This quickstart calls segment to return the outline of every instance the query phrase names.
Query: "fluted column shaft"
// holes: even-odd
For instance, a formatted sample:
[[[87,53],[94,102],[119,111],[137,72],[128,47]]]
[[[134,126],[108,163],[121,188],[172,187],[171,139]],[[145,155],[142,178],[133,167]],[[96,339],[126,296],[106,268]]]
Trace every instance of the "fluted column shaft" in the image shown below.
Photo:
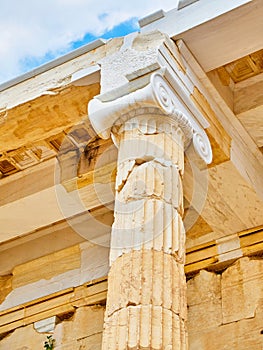
[[[108,292],[102,350],[149,349],[160,350],[187,349],[186,316],[187,312],[186,297],[186,284],[184,270],[185,248],[185,233],[182,220],[183,210],[183,200],[182,179],[184,164],[184,146],[186,125],[182,128],[177,120],[163,113],[157,108],[140,108],[131,111],[117,122],[112,129],[113,136],[119,148],[118,165],[116,183],[115,212],[115,219],[112,229],[110,256],[111,266],[108,278]]]

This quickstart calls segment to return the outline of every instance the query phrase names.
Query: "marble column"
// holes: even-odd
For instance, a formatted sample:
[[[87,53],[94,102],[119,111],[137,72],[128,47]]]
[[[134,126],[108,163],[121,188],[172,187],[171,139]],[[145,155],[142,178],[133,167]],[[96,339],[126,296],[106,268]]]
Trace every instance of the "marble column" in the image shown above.
[[[147,87],[113,102],[106,103],[94,102],[90,109],[90,118],[95,128],[105,137],[110,133],[119,150],[117,170],[114,221],[111,236],[110,259],[110,270],[108,278],[108,291],[102,350],[145,349],[165,350],[179,349],[187,349],[187,326],[186,281],[184,272],[185,250],[185,232],[182,219],[183,211],[183,193],[184,151],[193,140],[199,156],[205,161],[210,157],[211,148],[205,134],[199,130],[190,118],[175,108],[169,86],[160,74],[155,74]]]

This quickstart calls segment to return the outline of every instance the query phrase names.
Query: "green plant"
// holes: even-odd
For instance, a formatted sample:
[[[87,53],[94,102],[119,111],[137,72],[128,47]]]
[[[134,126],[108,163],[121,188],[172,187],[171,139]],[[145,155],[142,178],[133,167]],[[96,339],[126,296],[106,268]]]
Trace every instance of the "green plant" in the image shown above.
[[[47,336],[47,341],[45,341],[44,345],[44,349],[47,350],[53,350],[54,348],[55,339],[52,338],[52,335],[48,335],[50,336]]]

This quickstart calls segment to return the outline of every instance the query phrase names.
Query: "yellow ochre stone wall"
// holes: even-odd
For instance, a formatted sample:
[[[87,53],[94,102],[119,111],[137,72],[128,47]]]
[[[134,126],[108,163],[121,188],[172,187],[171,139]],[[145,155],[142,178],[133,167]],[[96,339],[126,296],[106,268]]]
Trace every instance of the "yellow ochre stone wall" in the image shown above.
[[[101,347],[102,334],[104,310],[104,306],[95,305],[93,306],[84,306],[77,309],[74,314],[68,319],[63,320],[56,325],[53,335],[53,339],[55,339],[55,350],[99,350]],[[19,328],[12,333],[0,341],[0,350],[39,350],[44,349],[44,342],[48,334],[49,333],[38,333],[34,328],[33,324]]]
[[[263,344],[263,260],[261,256],[256,257],[244,257],[237,260],[230,266],[222,272],[218,273],[203,270],[187,281],[189,350],[263,350]],[[47,317],[52,316],[52,307],[59,310],[56,324],[54,329],[53,336],[56,345],[55,350],[100,350],[101,346],[106,294],[103,292],[106,286],[104,281],[97,284],[84,287],[78,287],[74,290],[68,292],[69,297],[58,307],[55,301],[55,294],[52,302],[52,297],[47,312]],[[36,314],[29,325],[25,318],[24,326],[20,323],[16,329],[1,335],[0,350],[39,350],[44,349],[44,342],[48,333],[39,333],[34,327],[37,316]],[[42,311],[39,320],[44,318],[44,300],[40,301],[38,308]],[[10,312],[10,323],[15,321]]]
[[[238,260],[231,266],[220,274],[203,270],[187,283],[188,311],[189,350],[263,350],[263,261],[262,257],[254,258],[245,257]]]

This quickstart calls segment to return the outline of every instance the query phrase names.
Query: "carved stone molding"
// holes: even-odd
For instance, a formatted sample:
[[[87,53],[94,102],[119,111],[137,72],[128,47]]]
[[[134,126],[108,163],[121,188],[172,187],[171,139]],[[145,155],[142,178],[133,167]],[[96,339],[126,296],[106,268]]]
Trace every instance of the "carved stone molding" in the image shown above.
[[[155,115],[155,120],[155,125],[162,124],[165,118],[169,118],[172,124],[176,124],[184,132],[184,146],[186,150],[192,142],[194,149],[197,154],[206,164],[210,164],[212,160],[212,152],[210,142],[203,128],[190,111],[187,115],[178,109],[178,99],[173,89],[165,77],[166,69],[153,73],[147,86],[129,94],[108,102],[101,102],[98,96],[90,101],[88,108],[89,118],[93,127],[100,137],[105,139],[109,138],[113,129],[118,125],[122,124],[128,120],[133,118],[137,115]],[[159,113],[159,119],[156,118]]]

